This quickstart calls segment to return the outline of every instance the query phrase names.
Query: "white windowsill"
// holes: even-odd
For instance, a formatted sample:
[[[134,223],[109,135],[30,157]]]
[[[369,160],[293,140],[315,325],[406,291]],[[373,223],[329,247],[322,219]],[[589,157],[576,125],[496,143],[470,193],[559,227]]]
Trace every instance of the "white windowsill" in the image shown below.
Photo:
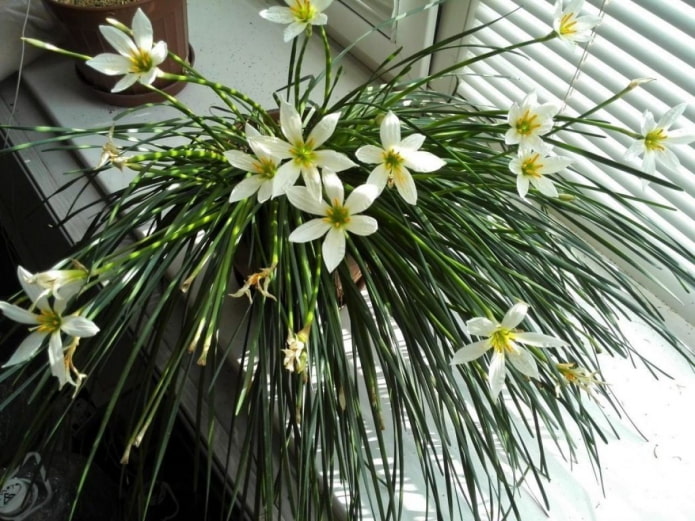
[[[695,465],[695,445],[690,441],[695,423],[689,412],[695,399],[695,378],[682,361],[674,357],[662,341],[644,328],[626,322],[626,331],[639,347],[673,376],[674,380],[655,380],[643,369],[631,370],[625,361],[605,360],[603,377],[609,381],[628,412],[649,439],[645,442],[627,428],[621,432],[622,441],[601,447],[606,494],[604,499],[586,460],[572,467],[558,458],[556,478],[546,489],[554,505],[547,517],[530,497],[520,498],[523,521],[577,521],[595,519],[599,521],[653,521],[657,519],[684,521],[695,519],[695,500],[691,493],[691,470]],[[266,2],[255,0],[189,0],[189,18],[190,38],[196,54],[196,68],[208,77],[253,95],[261,103],[274,108],[272,92],[285,83],[289,46],[282,42],[282,28],[258,18],[257,13]],[[31,99],[44,107],[51,121],[46,123],[75,127],[110,126],[113,117],[121,110],[91,99],[72,71],[72,61],[54,55],[43,57],[24,70],[23,87],[29,91]],[[424,520],[424,485],[412,480],[404,503],[412,521]],[[204,87],[188,86],[178,97],[195,111],[204,112],[215,99]],[[695,329],[664,306],[664,314],[678,333],[695,347]],[[108,190],[127,182],[125,175],[114,169],[101,177],[102,188]],[[100,150],[86,150],[82,156],[86,162],[96,164]],[[346,81],[360,79],[362,73],[356,63],[346,76]],[[315,45],[310,51],[319,69],[323,50]],[[10,88],[0,93],[6,104],[11,102]],[[79,228],[69,230],[74,239],[79,236]],[[139,113],[137,118],[146,118],[146,113]],[[51,172],[59,179],[62,172]]]

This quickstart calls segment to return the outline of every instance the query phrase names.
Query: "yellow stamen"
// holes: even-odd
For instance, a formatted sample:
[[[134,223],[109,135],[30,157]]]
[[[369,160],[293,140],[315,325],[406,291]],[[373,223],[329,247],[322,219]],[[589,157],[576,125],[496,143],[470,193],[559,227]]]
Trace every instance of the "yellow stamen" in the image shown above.
[[[516,122],[515,128],[518,133],[523,136],[527,136],[532,134],[536,129],[540,128],[540,124],[538,121],[538,115],[534,113],[527,109],[523,115]]]
[[[665,146],[661,143],[667,139],[667,134],[663,128],[658,128],[653,130],[646,135],[644,139],[645,149],[652,151],[657,151],[657,152],[665,150]]]
[[[328,223],[335,228],[342,228],[350,222],[351,218],[349,210],[338,202],[338,200],[334,200],[332,206],[327,211],[324,221]]]
[[[311,0],[296,0],[295,4],[290,8],[290,9],[296,21],[303,23],[310,23],[314,19],[317,14],[317,10],[312,3]]]
[[[61,322],[61,316],[51,310],[41,310],[41,314],[37,316],[38,326],[34,329],[38,332],[46,334],[49,334],[60,330]]]
[[[562,35],[574,34],[576,32],[576,28],[577,22],[575,17],[575,13],[566,13],[562,18],[559,25],[559,33]]]
[[[543,164],[537,161],[541,155],[537,153],[530,157],[529,157],[523,161],[521,166],[522,174],[526,177],[540,178],[542,175],[540,171],[543,167]]]

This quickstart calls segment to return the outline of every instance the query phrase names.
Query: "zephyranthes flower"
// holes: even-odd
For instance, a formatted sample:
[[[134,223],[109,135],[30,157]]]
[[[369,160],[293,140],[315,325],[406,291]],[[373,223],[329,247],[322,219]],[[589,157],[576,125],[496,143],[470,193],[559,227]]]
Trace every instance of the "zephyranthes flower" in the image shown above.
[[[277,265],[273,265],[262,269],[258,272],[254,273],[247,277],[243,286],[237,291],[229,295],[235,297],[247,296],[251,304],[252,300],[252,296],[250,291],[251,287],[255,287],[257,291],[267,298],[274,300],[276,300],[275,296],[274,296],[268,292],[268,287],[271,281],[271,276]]]
[[[529,190],[530,184],[544,195],[550,197],[558,197],[558,193],[554,185],[553,181],[546,177],[546,175],[556,173],[567,167],[572,162],[571,158],[556,156],[550,156],[530,148],[523,147],[518,150],[518,155],[510,161],[509,166],[510,170],[517,175],[517,189],[520,196],[525,197]]]
[[[593,392],[593,387],[599,385],[605,385],[606,383],[598,378],[598,373],[589,370],[574,363],[557,363],[556,367],[564,379],[564,381],[560,382],[556,385],[556,393],[559,394],[560,389],[560,385],[567,384],[572,384],[577,386],[587,392],[590,396],[594,397]]]
[[[537,95],[533,92],[527,95],[520,103],[514,103],[510,109],[507,120],[511,128],[505,133],[505,144],[516,144],[542,151],[546,146],[540,138],[551,130],[554,124],[553,117],[559,112],[559,107],[553,103],[537,104]]]
[[[283,101],[280,107],[280,117],[281,129],[287,141],[271,136],[258,136],[249,140],[253,145],[263,150],[268,154],[281,159],[291,159],[278,168],[275,179],[275,193],[283,193],[286,189],[294,184],[301,173],[303,179],[307,188],[316,200],[320,200],[322,195],[319,168],[329,169],[334,172],[339,172],[357,165],[344,154],[331,150],[319,150],[320,146],[328,140],[333,133],[340,117],[339,113],[330,114],[322,118],[310,132],[305,140],[304,135],[304,126],[300,115],[293,105]]]
[[[649,110],[644,112],[641,128],[642,137],[630,146],[626,154],[626,158],[634,158],[644,153],[642,168],[646,173],[655,173],[657,159],[671,169],[677,171],[680,167],[680,163],[676,155],[670,149],[671,145],[688,144],[695,141],[695,132],[683,129],[671,131],[669,129],[683,113],[688,104],[683,103],[676,106],[665,113],[657,123]]]
[[[287,340],[287,348],[282,350],[284,355],[283,365],[287,371],[300,374],[306,369],[307,357],[306,344],[308,340],[308,327],[295,334],[290,331]]]
[[[588,41],[591,37],[594,27],[600,23],[600,17],[593,15],[580,15],[584,4],[584,0],[571,0],[567,6],[563,8],[563,0],[557,0],[555,6],[555,12],[553,22],[553,29],[561,40],[571,43],[576,43]]]
[[[289,200],[293,205],[301,210],[321,217],[304,223],[292,232],[289,237],[290,242],[307,242],[326,235],[322,248],[324,262],[329,271],[333,271],[344,258],[346,249],[346,233],[352,233],[363,236],[369,235],[377,231],[378,223],[373,217],[358,215],[369,207],[378,195],[378,189],[373,185],[367,184],[359,186],[353,190],[344,202],[344,187],[334,172],[324,172],[324,187],[330,203],[321,200],[317,201],[307,188],[297,186],[289,188],[286,193]]]
[[[284,24],[289,24],[284,33],[284,41],[288,42],[309,28],[313,25],[325,25],[327,22],[327,17],[323,12],[332,2],[332,0],[284,0],[288,7],[276,6],[270,7],[261,11],[260,16],[272,22]]]
[[[247,123],[245,130],[249,145],[255,156],[236,150],[225,151],[224,155],[232,166],[253,174],[237,184],[233,189],[230,195],[229,202],[235,202],[246,198],[256,193],[258,202],[263,203],[278,193],[274,193],[274,180],[280,161],[279,159],[268,153],[258,145],[254,138],[262,135],[254,128]]]
[[[415,204],[417,200],[417,192],[415,184],[409,169],[418,172],[431,172],[437,170],[446,164],[443,160],[429,152],[419,150],[426,138],[421,134],[412,134],[401,140],[400,122],[398,117],[392,112],[388,112],[381,122],[380,129],[381,148],[373,145],[365,145],[356,150],[356,157],[363,162],[370,164],[377,164],[368,178],[367,183],[375,185],[382,191],[386,185],[395,185],[400,195],[410,204]]]
[[[88,274],[87,269],[77,264],[75,269],[64,270],[60,269],[53,269],[34,274],[31,273],[19,265],[17,271],[17,275],[20,282],[26,293],[32,297],[32,301],[36,301],[44,297],[53,297],[59,300],[68,300],[79,292],[86,282]]]
[[[500,324],[484,317],[476,317],[467,321],[466,326],[472,335],[488,337],[484,340],[471,343],[458,350],[454,355],[451,364],[467,363],[478,358],[492,348],[493,353],[489,369],[488,379],[493,397],[497,397],[504,383],[506,375],[506,359],[508,358],[513,367],[528,377],[537,378],[539,373],[533,355],[520,344],[527,344],[543,348],[564,346],[566,342],[551,336],[538,333],[524,332],[515,329],[525,317],[528,309],[528,304],[521,302],[514,305],[505,315]]]
[[[162,41],[153,43],[153,29],[150,21],[139,7],[133,18],[132,25],[132,38],[119,28],[103,25],[99,27],[101,34],[119,54],[103,53],[85,62],[90,66],[103,74],[111,76],[124,75],[111,90],[111,92],[119,92],[138,82],[144,85],[150,85],[161,71],[158,67],[167,57],[167,44]]]
[[[74,349],[68,349],[70,355],[66,361],[62,335],[63,333],[71,337],[68,347],[76,345],[75,339],[93,336],[100,330],[91,320],[74,314],[68,315],[64,313],[67,300],[49,298],[41,286],[27,283],[20,274],[19,281],[32,303],[30,311],[7,302],[0,301],[0,310],[10,319],[20,323],[31,325],[30,334],[23,340],[10,358],[2,367],[8,367],[25,362],[32,359],[47,339],[48,341],[48,353],[50,366],[52,374],[58,378],[60,387],[69,382],[74,383],[70,375],[72,364],[72,356]],[[38,309],[38,313],[32,310]]]

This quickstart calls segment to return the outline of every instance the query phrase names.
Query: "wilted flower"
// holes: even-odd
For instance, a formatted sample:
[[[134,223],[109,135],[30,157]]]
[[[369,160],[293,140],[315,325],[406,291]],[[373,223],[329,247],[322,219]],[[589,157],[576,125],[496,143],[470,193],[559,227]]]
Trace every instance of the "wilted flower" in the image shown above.
[[[273,265],[269,267],[261,269],[259,272],[252,274],[246,278],[245,283],[239,290],[231,294],[232,297],[239,297],[246,295],[251,303],[252,299],[250,288],[253,287],[264,296],[273,300],[277,300],[274,296],[268,292],[268,287],[271,280],[271,275],[277,265]]]
[[[639,140],[632,144],[626,154],[626,158],[630,159],[644,154],[642,168],[646,173],[655,173],[657,159],[673,170],[679,170],[680,163],[676,155],[670,149],[671,145],[688,144],[695,141],[695,132],[682,129],[671,131],[669,129],[683,113],[688,104],[684,103],[676,106],[665,113],[657,123],[649,110],[644,112],[641,128],[642,135]]]
[[[543,348],[564,346],[566,342],[557,338],[538,333],[524,332],[515,329],[525,317],[528,309],[528,304],[521,302],[514,305],[505,315],[500,324],[484,317],[476,317],[467,321],[466,326],[472,335],[488,337],[484,340],[471,343],[456,351],[452,359],[451,364],[467,363],[478,358],[490,349],[494,350],[490,364],[488,378],[492,395],[496,398],[501,390],[506,376],[506,367],[505,362],[507,358],[515,368],[528,377],[537,378],[538,374],[537,366],[532,354],[519,344],[527,344]]]
[[[288,334],[287,343],[287,348],[282,350],[285,356],[283,361],[283,365],[288,371],[300,374],[306,369],[307,357],[306,344],[308,340],[308,329],[306,328],[295,334],[291,332]]]
[[[514,102],[510,109],[507,120],[511,128],[505,133],[505,143],[528,147],[537,150],[543,150],[546,145],[542,141],[541,137],[549,132],[553,126],[553,118],[559,111],[559,106],[553,103],[538,104],[536,93],[532,91],[519,103]]]
[[[32,302],[31,310],[38,308],[38,313],[33,312],[4,301],[0,301],[0,310],[10,319],[20,323],[31,325],[30,334],[23,340],[10,358],[2,367],[8,367],[22,363],[32,359],[43,344],[48,338],[48,353],[50,366],[52,374],[58,378],[60,387],[67,383],[75,384],[70,375],[73,348],[69,353],[70,360],[66,362],[62,334],[72,337],[69,346],[73,346],[78,338],[94,336],[100,329],[90,320],[75,314],[68,315],[64,313],[67,301],[63,299],[50,299],[38,285],[27,283],[20,274],[19,281]]]
[[[306,187],[292,187],[287,190],[287,197],[293,205],[303,211],[323,217],[311,220],[301,225],[290,234],[289,238],[290,242],[307,242],[326,235],[322,248],[324,262],[329,271],[333,271],[344,258],[346,249],[346,233],[352,233],[363,236],[372,234],[377,231],[378,223],[373,217],[358,215],[369,207],[378,195],[378,188],[370,184],[361,185],[354,189],[344,202],[344,187],[334,172],[324,172],[324,185],[330,204],[322,200],[317,201]]]
[[[18,265],[17,272],[18,279],[25,292],[34,303],[42,298],[49,296],[59,300],[67,300],[78,293],[87,281],[88,271],[83,267],[76,263],[76,269],[67,270],[53,269],[34,274],[31,273],[22,267]]]
[[[431,172],[437,170],[445,165],[444,161],[433,154],[429,152],[419,150],[426,138],[421,134],[413,134],[401,140],[400,122],[398,117],[392,112],[388,112],[381,122],[380,129],[381,148],[373,145],[366,145],[359,148],[356,152],[356,157],[363,162],[370,164],[377,164],[368,178],[367,183],[376,185],[381,192],[386,185],[395,185],[402,198],[410,204],[415,204],[417,200],[417,193],[415,184],[409,169],[418,172]]]
[[[330,114],[322,118],[310,132],[305,140],[304,135],[304,127],[299,113],[293,105],[283,101],[280,107],[280,120],[282,133],[288,141],[284,141],[276,137],[270,136],[258,136],[249,140],[260,149],[264,150],[266,154],[282,159],[291,159],[278,168],[275,178],[275,193],[283,193],[286,189],[294,184],[301,173],[303,179],[307,188],[316,200],[320,200],[322,195],[319,168],[329,169],[334,172],[339,172],[347,169],[356,166],[346,155],[332,150],[319,150],[319,148],[333,133],[340,117],[339,113]]]
[[[258,202],[262,203],[278,194],[274,192],[274,181],[280,161],[278,158],[268,153],[253,139],[261,135],[255,128],[247,123],[245,131],[249,145],[255,156],[236,150],[225,151],[224,155],[232,166],[253,174],[237,184],[233,189],[230,195],[229,202],[235,202],[246,198],[256,193]]]
[[[288,42],[309,28],[313,25],[325,25],[327,22],[327,17],[323,12],[332,2],[332,0],[284,0],[288,7],[276,6],[270,7],[261,11],[260,16],[272,22],[284,24],[289,24],[284,33],[284,41]]]
[[[584,0],[571,0],[567,6],[563,8],[563,0],[557,0],[555,6],[555,12],[553,22],[553,29],[561,40],[571,43],[576,43],[588,41],[591,37],[594,27],[600,23],[600,17],[593,15],[581,15],[581,11],[584,5]]]
[[[560,384],[570,384],[578,386],[592,396],[593,396],[593,387],[597,385],[603,385],[606,383],[597,378],[598,373],[589,371],[588,369],[578,366],[574,363],[557,363],[556,367],[563,377],[564,381],[557,383],[556,392],[559,392],[559,388]]]
[[[158,67],[167,57],[167,44],[163,41],[153,43],[153,30],[151,22],[142,10],[138,8],[132,20],[132,38],[122,30],[116,27],[101,25],[99,29],[102,35],[119,54],[103,53],[86,61],[85,63],[103,74],[111,76],[124,75],[111,90],[111,92],[120,92],[138,82],[144,85],[150,85],[161,71]]]
[[[509,169],[517,175],[517,189],[519,194],[522,198],[526,196],[531,185],[544,195],[550,197],[558,197],[558,193],[554,185],[553,181],[546,177],[546,175],[556,173],[567,167],[573,161],[569,158],[557,156],[549,156],[544,152],[540,152],[530,148],[522,147],[518,150],[518,155],[509,162]]]

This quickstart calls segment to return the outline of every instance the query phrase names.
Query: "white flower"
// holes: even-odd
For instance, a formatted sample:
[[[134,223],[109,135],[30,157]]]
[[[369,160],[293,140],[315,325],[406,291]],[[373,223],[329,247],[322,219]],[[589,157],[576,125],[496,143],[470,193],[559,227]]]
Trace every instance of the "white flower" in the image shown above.
[[[511,128],[505,133],[505,144],[515,144],[541,150],[546,146],[540,137],[548,133],[553,127],[553,118],[559,111],[559,107],[553,103],[538,105],[536,95],[534,91],[525,97],[520,104],[515,102],[510,109],[507,120]]]
[[[301,173],[306,186],[316,200],[320,200],[322,195],[321,184],[321,178],[318,168],[328,169],[334,172],[338,172],[357,166],[344,154],[330,150],[319,150],[320,146],[330,138],[336,127],[340,114],[336,113],[323,117],[311,131],[305,140],[303,123],[299,114],[293,105],[282,100],[280,108],[280,120],[282,133],[287,138],[287,142],[273,136],[258,136],[252,139],[255,145],[264,150],[268,154],[281,159],[291,159],[278,169],[275,179],[275,193],[280,194],[295,183]]]
[[[43,297],[50,296],[60,300],[68,300],[82,289],[87,279],[88,273],[84,267],[79,266],[75,269],[67,270],[53,269],[34,274],[31,273],[19,265],[17,271],[18,278],[25,292],[32,298],[32,303]]]
[[[236,202],[251,196],[256,193],[258,202],[262,203],[279,194],[274,192],[274,180],[280,161],[277,157],[265,152],[263,148],[258,145],[255,138],[262,135],[254,128],[247,123],[245,131],[249,145],[255,156],[236,150],[225,151],[224,155],[232,166],[253,174],[235,186],[230,195],[229,202]]]
[[[418,134],[413,134],[401,140],[400,122],[398,117],[392,112],[388,112],[381,122],[380,129],[380,136],[382,148],[372,145],[366,145],[359,148],[356,152],[357,159],[369,164],[376,164],[366,183],[376,185],[381,193],[386,185],[395,185],[402,198],[410,204],[415,204],[417,200],[417,193],[415,184],[409,169],[419,172],[431,172],[437,170],[445,165],[445,161],[431,153],[419,150],[425,140],[425,136]]]
[[[378,195],[378,190],[375,186],[368,184],[362,185],[354,189],[345,202],[343,185],[334,172],[324,172],[324,186],[330,203],[316,200],[311,192],[307,188],[295,186],[287,189],[287,197],[293,205],[303,211],[323,217],[311,220],[301,225],[290,234],[289,240],[293,242],[307,242],[326,235],[322,247],[322,251],[325,264],[329,271],[333,271],[344,258],[346,247],[346,233],[348,232],[363,236],[369,235],[377,231],[378,225],[375,219],[368,216],[358,215],[370,206]]]
[[[591,37],[594,27],[600,23],[600,17],[593,15],[579,15],[584,5],[584,0],[571,0],[567,6],[563,9],[563,0],[557,0],[555,6],[555,10],[553,22],[553,28],[560,39],[571,44],[588,41]]]
[[[288,42],[309,28],[313,25],[325,25],[327,22],[327,17],[323,12],[332,2],[332,0],[284,0],[288,7],[275,6],[265,9],[260,12],[260,16],[272,22],[284,24],[289,24],[284,33],[284,41]]]
[[[0,301],[0,310],[10,319],[20,323],[31,325],[31,333],[23,340],[10,358],[2,367],[8,367],[25,362],[33,357],[48,338],[48,355],[52,374],[58,378],[60,387],[69,382],[74,383],[70,375],[72,364],[72,353],[76,344],[76,339],[93,336],[100,330],[91,320],[74,314],[70,315],[64,315],[65,306],[67,301],[63,299],[52,299],[52,306],[47,296],[40,286],[28,283],[20,275],[20,283],[32,302],[31,310],[37,309],[38,313],[22,308],[4,301]],[[68,346],[69,351],[67,358],[64,349],[62,335],[63,333],[72,338]]]
[[[505,362],[507,357],[516,369],[528,377],[538,378],[538,370],[533,355],[518,344],[527,344],[543,348],[550,347],[559,347],[567,344],[564,341],[544,334],[523,332],[516,330],[516,326],[524,319],[528,309],[528,304],[521,302],[514,305],[505,315],[501,323],[497,323],[485,317],[477,317],[469,320],[466,324],[470,333],[474,335],[488,337],[487,339],[471,343],[458,350],[454,355],[451,364],[467,363],[478,358],[490,349],[494,351],[490,365],[488,377],[492,395],[496,398],[501,390],[506,376],[506,369]]]
[[[517,175],[517,189],[519,194],[522,198],[526,196],[529,190],[530,184],[544,195],[550,197],[558,197],[558,193],[552,181],[545,176],[549,174],[557,173],[567,167],[572,162],[571,158],[556,156],[549,156],[544,152],[539,152],[531,148],[521,147],[518,152],[518,155],[509,162],[509,169]]]
[[[101,34],[119,54],[103,53],[86,61],[86,64],[108,76],[123,75],[110,92],[119,92],[138,82],[144,85],[150,85],[161,71],[158,67],[167,57],[167,44],[162,41],[153,43],[153,29],[150,21],[139,7],[133,18],[132,25],[132,38],[123,31],[115,27],[103,25],[99,27]]]
[[[695,141],[695,132],[683,129],[672,131],[668,130],[683,113],[688,104],[683,103],[674,107],[665,113],[657,123],[650,111],[645,111],[641,127],[642,137],[630,146],[626,154],[626,158],[631,159],[644,153],[642,168],[646,173],[654,173],[657,159],[671,169],[676,170],[680,169],[680,163],[677,157],[670,149],[671,145],[688,144]]]

